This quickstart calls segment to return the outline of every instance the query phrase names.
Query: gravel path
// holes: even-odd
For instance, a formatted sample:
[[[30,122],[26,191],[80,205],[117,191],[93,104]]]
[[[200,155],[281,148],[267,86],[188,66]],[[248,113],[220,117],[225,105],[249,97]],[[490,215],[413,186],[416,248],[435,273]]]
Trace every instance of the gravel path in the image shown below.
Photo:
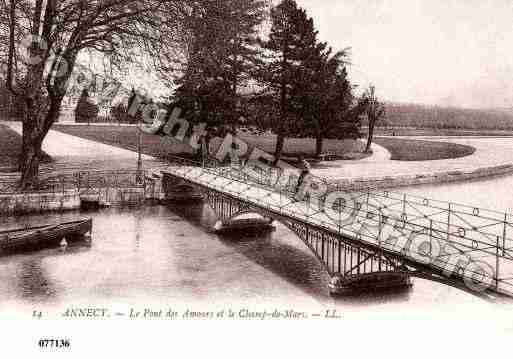
[[[459,171],[464,172],[471,172],[481,168],[486,168],[513,164],[513,138],[507,138],[437,138],[429,138],[423,137],[422,140],[443,141],[466,145],[476,148],[475,153],[469,156],[453,159],[425,161],[397,161],[381,156],[374,156],[361,161],[338,161],[311,171],[314,175],[331,179],[346,179],[377,178],[422,175]],[[416,137],[403,137],[410,139],[419,139]]]

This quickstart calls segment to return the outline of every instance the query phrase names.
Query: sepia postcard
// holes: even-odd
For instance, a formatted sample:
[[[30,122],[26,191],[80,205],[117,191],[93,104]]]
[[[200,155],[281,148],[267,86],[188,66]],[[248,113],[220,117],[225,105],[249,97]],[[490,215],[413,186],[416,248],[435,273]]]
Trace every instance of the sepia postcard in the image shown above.
[[[0,348],[5,356],[37,357],[45,355],[159,357],[365,356],[506,356],[513,326],[513,2],[506,0],[0,0]]]

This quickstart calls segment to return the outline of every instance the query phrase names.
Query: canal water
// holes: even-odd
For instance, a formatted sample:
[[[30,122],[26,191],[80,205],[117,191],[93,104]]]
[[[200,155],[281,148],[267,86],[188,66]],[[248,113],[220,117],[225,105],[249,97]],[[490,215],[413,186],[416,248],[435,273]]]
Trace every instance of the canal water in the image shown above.
[[[111,208],[93,212],[70,212],[59,214],[32,215],[0,219],[0,228],[5,229],[91,217],[93,221],[92,245],[70,247],[65,253],[55,249],[0,258],[0,311],[23,309],[27,307],[61,307],[69,305],[86,305],[121,306],[144,304],[190,306],[198,307],[226,305],[268,309],[283,308],[311,310],[333,308],[345,313],[355,313],[367,310],[400,313],[410,310],[417,312],[442,311],[448,314],[473,312],[487,313],[492,308],[489,303],[450,287],[415,278],[413,288],[409,291],[335,299],[330,296],[327,289],[328,277],[306,246],[284,226],[277,224],[275,232],[264,234],[233,237],[215,235],[211,232],[216,220],[211,208],[201,203],[186,205],[162,205],[139,208]],[[424,186],[400,190],[407,193],[513,212],[513,198],[510,194],[513,175],[473,183]],[[461,311],[466,304],[472,309]]]

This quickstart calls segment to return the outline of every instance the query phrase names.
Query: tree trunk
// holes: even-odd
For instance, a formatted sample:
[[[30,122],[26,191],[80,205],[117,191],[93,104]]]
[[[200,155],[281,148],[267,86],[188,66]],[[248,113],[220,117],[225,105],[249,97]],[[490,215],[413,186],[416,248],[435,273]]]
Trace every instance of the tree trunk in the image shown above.
[[[277,140],[275,150],[275,154],[274,154],[276,161],[280,160],[282,156],[285,138],[285,122],[287,118],[287,114],[286,91],[286,87],[283,83],[281,88],[280,103],[280,115],[277,134]]]
[[[280,160],[282,156],[284,145],[285,137],[282,133],[278,133],[275,151],[274,157],[275,155],[276,160]]]
[[[323,149],[323,140],[324,140],[322,135],[318,135],[316,139],[316,157],[319,158],[322,153]]]
[[[211,140],[210,136],[206,135],[208,136],[205,136],[205,153],[207,157],[207,159],[210,155],[210,144]]]
[[[52,99],[50,107],[44,118],[38,118],[38,114],[34,114],[29,103],[27,107],[27,117],[23,119],[22,142],[22,146],[19,163],[19,169],[21,173],[21,178],[19,186],[20,190],[25,190],[39,187],[39,167],[42,155],[42,145],[43,141],[51,127],[58,117],[60,107],[62,100],[62,96]]]
[[[22,145],[19,163],[19,169],[21,173],[21,178],[18,189],[25,190],[39,186],[39,166],[42,153],[41,145],[52,125],[58,117],[62,101],[67,89],[68,81],[76,61],[77,49],[64,51],[61,55],[63,60],[67,62],[67,73],[63,76],[54,78],[52,83],[51,79],[44,79],[45,68],[51,52],[31,46],[30,51],[30,57],[40,56],[40,61],[34,64],[27,64],[27,73],[24,80],[23,92],[18,93],[11,88],[11,92],[22,105],[23,113]],[[56,1],[48,1],[45,16],[52,16]],[[50,74],[61,62],[61,57],[55,57],[50,67]],[[73,36],[68,40],[70,44],[75,43],[79,34]],[[33,18],[39,21],[41,12],[36,10]],[[37,21],[35,28],[37,34],[39,26]],[[36,8],[41,6],[42,2],[37,2]],[[7,74],[11,74],[12,68],[9,68]],[[44,94],[43,88],[46,88],[48,94]],[[43,24],[43,33],[47,30]],[[11,84],[9,75],[7,83]],[[47,103],[50,107],[45,111]],[[11,19],[15,18],[11,13]]]
[[[39,184],[39,180],[38,176],[39,174],[39,170],[41,147],[40,143],[31,143],[24,147],[20,165],[22,173],[20,183],[20,189],[24,190],[31,188],[37,188]]]
[[[39,184],[39,167],[41,156],[41,152],[42,138],[36,126],[27,121],[23,121],[22,146],[19,163],[19,169],[21,173],[20,189],[24,190],[32,188],[37,188]]]
[[[374,126],[375,122],[373,119],[369,119],[368,137],[365,152],[368,153],[371,151],[371,146],[373,139]]]
[[[285,131],[286,121],[288,116],[287,99],[287,90],[285,76],[286,71],[288,62],[286,48],[287,50],[288,42],[286,38],[283,44],[283,56],[281,64],[281,68],[282,74],[281,73],[280,96],[280,116],[279,120],[276,146],[274,155],[276,163],[281,160],[281,156],[282,157],[285,138]]]

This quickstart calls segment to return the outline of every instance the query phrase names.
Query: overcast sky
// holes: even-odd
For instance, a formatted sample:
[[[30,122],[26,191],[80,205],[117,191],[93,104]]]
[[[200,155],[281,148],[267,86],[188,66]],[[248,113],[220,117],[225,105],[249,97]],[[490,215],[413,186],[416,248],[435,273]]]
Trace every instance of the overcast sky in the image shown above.
[[[513,107],[513,0],[297,0],[298,4],[306,9],[313,18],[320,33],[320,38],[338,50],[350,46],[352,50],[352,67],[350,73],[354,82],[363,86],[371,82],[375,84],[379,95],[384,99],[393,101],[473,107]]]

